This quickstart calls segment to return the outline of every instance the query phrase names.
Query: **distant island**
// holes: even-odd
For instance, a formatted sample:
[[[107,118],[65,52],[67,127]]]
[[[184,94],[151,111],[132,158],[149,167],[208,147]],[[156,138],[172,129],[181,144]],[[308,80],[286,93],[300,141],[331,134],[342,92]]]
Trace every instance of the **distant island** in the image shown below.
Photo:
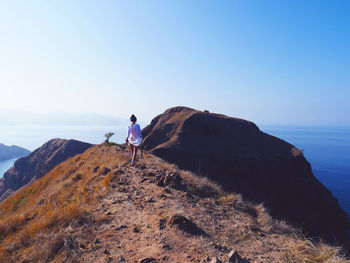
[[[29,154],[30,152],[30,151],[26,149],[15,145],[9,146],[3,145],[5,144],[0,143],[0,161],[2,161],[17,158],[25,156]]]

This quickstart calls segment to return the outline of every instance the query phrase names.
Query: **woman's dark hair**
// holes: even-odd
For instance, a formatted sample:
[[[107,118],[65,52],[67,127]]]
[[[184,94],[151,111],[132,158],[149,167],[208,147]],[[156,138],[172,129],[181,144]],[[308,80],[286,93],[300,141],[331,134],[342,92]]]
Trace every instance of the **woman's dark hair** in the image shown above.
[[[131,123],[132,122],[136,122],[137,120],[136,116],[133,114],[132,114],[130,118]]]

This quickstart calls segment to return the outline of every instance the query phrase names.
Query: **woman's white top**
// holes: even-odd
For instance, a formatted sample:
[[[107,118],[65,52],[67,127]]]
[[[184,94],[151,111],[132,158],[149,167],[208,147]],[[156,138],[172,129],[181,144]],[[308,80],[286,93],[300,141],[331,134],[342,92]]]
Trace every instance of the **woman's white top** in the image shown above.
[[[136,123],[134,124],[130,124],[128,127],[128,131],[127,136],[129,143],[135,146],[139,146],[141,144],[142,140],[142,136],[140,126],[140,125]]]

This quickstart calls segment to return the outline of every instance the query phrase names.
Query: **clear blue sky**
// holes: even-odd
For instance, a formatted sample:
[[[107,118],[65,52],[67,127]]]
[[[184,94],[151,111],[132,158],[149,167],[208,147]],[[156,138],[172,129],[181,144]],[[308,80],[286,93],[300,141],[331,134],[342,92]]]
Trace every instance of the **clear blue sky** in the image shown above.
[[[40,112],[63,111],[75,113],[91,112],[126,117],[133,113],[146,122],[170,106],[182,105],[248,119],[259,124],[350,125],[350,1],[276,1],[187,1],[39,1],[9,1],[0,2],[0,108]]]

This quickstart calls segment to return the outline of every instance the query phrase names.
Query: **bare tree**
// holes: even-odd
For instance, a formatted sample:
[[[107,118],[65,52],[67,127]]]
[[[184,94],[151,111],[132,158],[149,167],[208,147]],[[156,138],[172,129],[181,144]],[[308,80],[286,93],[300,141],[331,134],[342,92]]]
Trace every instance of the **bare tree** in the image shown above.
[[[107,142],[108,143],[110,138],[115,134],[113,132],[109,132],[104,135],[106,138],[105,142]]]

